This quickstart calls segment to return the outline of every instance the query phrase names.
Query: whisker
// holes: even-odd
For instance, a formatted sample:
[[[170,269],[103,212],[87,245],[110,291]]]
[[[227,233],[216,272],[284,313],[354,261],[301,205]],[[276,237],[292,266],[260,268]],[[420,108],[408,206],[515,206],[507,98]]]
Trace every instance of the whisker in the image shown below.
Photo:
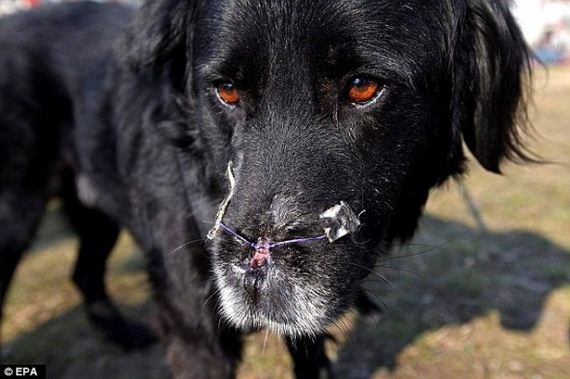
[[[391,309],[390,308],[385,302],[380,295],[376,293],[371,290],[366,288],[362,288],[363,291],[377,299],[380,302],[382,310],[386,310],[389,313],[391,313]]]
[[[431,248],[436,246],[434,245],[433,245],[425,243],[409,243],[405,242],[407,243],[395,244],[391,244],[391,247],[427,247]]]
[[[343,338],[345,340],[349,340],[350,334],[350,328],[347,324],[347,320],[343,318],[339,318],[334,324],[334,325]]]
[[[390,262],[388,261],[398,260],[406,258],[411,258],[424,255],[430,253],[451,243],[457,239],[458,238],[454,238],[443,243],[442,244],[433,246],[429,249],[424,250],[417,253],[410,254],[404,255],[392,256],[385,259],[378,263]]]
[[[350,265],[358,267],[363,269],[375,275],[380,278],[392,287],[392,288],[396,289],[395,285],[387,278],[381,274],[372,269],[369,268],[362,265],[357,264],[352,262],[346,262]]]
[[[213,298],[214,298],[215,295],[219,294],[219,290],[220,291],[217,287],[218,286],[214,286],[214,288],[211,294],[210,293],[204,302],[204,306],[206,306],[209,301]]]
[[[184,243],[180,245],[174,249],[167,253],[167,255],[170,255],[175,253],[183,248],[195,243],[201,242],[205,242],[206,240],[202,238],[200,239],[192,240]]]
[[[397,267],[383,265],[379,263],[373,267],[379,267],[395,271],[406,273],[411,275],[419,279],[425,280],[425,278],[417,273],[410,270],[404,269]]]
[[[268,339],[269,330],[267,327],[266,330],[264,340],[262,353],[265,354],[266,350],[266,347]]]

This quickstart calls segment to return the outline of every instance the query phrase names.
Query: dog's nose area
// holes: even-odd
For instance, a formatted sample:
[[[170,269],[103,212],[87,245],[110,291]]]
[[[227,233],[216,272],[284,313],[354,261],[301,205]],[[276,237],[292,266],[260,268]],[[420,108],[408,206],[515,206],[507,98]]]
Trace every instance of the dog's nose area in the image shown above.
[[[256,252],[250,262],[250,268],[252,269],[256,269],[264,267],[267,263],[269,256],[269,254],[260,253]]]
[[[254,248],[253,255],[245,267],[244,288],[248,293],[251,299],[255,301],[257,297],[257,291],[263,280],[265,280],[271,258],[271,246],[269,240],[264,238],[260,238]]]
[[[250,269],[258,269],[266,266],[270,258],[270,252],[271,246],[269,240],[262,238],[260,238],[254,248],[254,254],[250,261]]]

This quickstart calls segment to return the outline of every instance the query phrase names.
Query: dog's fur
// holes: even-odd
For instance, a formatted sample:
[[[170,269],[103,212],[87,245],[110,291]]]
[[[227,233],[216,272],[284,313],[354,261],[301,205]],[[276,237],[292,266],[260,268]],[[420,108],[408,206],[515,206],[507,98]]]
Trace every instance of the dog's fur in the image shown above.
[[[298,377],[317,377],[330,369],[323,348],[323,331],[359,298],[359,284],[373,267],[377,251],[412,236],[430,189],[464,172],[463,140],[484,168],[498,173],[502,159],[527,159],[521,139],[524,118],[525,80],[530,71],[529,52],[504,0],[346,0],[221,1],[150,0],[136,13],[122,6],[85,3],[50,6],[0,19],[0,222],[0,295],[3,299],[14,268],[34,232],[49,196],[60,194],[82,240],[75,281],[84,293],[90,317],[126,346],[142,345],[151,338],[142,327],[125,322],[108,299],[103,282],[105,260],[115,241],[119,225],[128,228],[146,254],[155,297],[159,305],[161,332],[176,377],[230,378],[240,357],[242,331],[268,327],[285,335],[294,359]],[[268,264],[255,270],[248,265],[252,252],[233,237],[219,232],[211,244],[202,240],[214,221],[216,208],[229,191],[225,168],[231,160],[236,180],[235,191],[223,220],[252,241],[262,236],[275,241],[323,233],[318,214],[343,200],[361,215],[362,226],[356,234],[333,243],[324,242],[275,248]],[[351,105],[345,96],[348,80],[357,76],[371,77],[385,86],[381,96],[366,106]],[[240,90],[241,102],[232,107],[222,103],[215,92],[218,84],[230,80]]]

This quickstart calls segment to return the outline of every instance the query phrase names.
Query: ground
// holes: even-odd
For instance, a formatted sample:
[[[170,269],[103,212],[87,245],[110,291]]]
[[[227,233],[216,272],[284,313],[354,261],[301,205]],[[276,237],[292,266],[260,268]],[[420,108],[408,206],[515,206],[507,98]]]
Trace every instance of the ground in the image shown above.
[[[536,74],[535,108],[531,113],[539,137],[533,142],[534,150],[553,163],[540,165],[508,166],[503,177],[486,173],[473,163],[469,177],[461,184],[451,183],[433,193],[419,235],[410,243],[397,248],[393,256],[382,261],[368,282],[368,291],[387,311],[378,319],[367,319],[351,314],[332,330],[339,341],[328,346],[340,378],[570,378],[570,114],[570,70],[553,68],[547,75],[541,71]],[[10,363],[47,363],[49,378],[167,378],[169,374],[160,345],[143,352],[127,353],[106,343],[89,326],[81,309],[79,296],[69,281],[77,242],[64,225],[55,202],[51,207],[34,246],[19,268],[9,297],[3,326],[4,356]],[[153,313],[141,258],[128,235],[124,234],[110,264],[110,290],[127,313],[142,319],[152,319]],[[291,364],[284,347],[276,336],[261,333],[249,337],[244,361],[239,372],[239,379],[290,378]]]

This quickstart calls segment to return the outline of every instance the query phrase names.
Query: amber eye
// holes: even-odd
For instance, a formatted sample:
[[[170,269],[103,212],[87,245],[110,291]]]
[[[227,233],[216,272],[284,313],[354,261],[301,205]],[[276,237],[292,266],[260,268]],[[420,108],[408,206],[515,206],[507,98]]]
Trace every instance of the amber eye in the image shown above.
[[[239,94],[237,90],[233,84],[229,82],[225,82],[217,85],[217,92],[220,99],[225,103],[229,105],[235,105],[239,102],[240,98]]]
[[[365,104],[373,100],[377,97],[379,93],[382,89],[382,86],[377,82],[371,79],[358,77],[351,80],[348,87],[347,93],[347,97],[350,102],[361,105]]]

